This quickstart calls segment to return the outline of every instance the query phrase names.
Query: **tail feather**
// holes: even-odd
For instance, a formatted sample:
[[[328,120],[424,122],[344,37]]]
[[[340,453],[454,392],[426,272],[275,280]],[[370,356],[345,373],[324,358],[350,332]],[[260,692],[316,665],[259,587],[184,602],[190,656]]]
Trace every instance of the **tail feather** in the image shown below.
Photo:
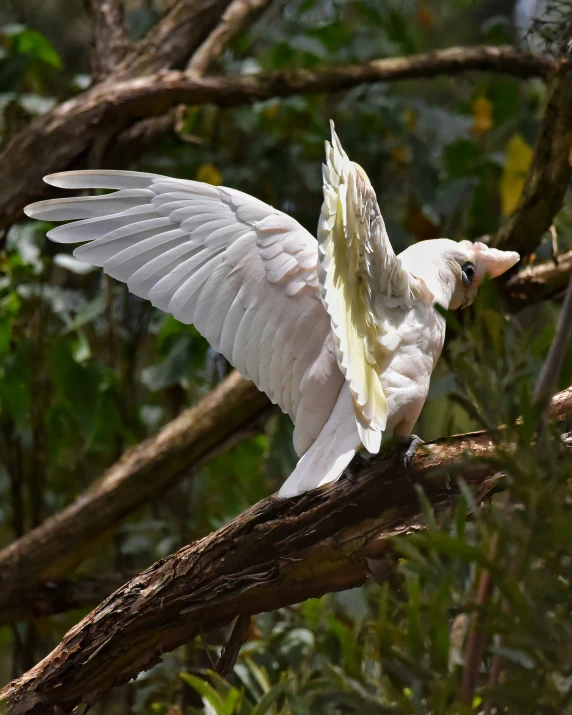
[[[295,496],[338,479],[361,445],[361,440],[357,430],[353,402],[348,386],[344,384],[331,415],[314,443],[298,462],[297,466],[278,492],[278,497],[285,498]]]

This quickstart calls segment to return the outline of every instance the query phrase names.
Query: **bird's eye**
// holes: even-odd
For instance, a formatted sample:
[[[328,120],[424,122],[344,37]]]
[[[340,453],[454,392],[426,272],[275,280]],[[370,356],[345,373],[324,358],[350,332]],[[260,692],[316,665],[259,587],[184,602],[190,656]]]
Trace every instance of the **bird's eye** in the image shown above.
[[[466,262],[462,267],[462,282],[465,287],[469,287],[471,284],[475,276],[475,266],[470,262]]]

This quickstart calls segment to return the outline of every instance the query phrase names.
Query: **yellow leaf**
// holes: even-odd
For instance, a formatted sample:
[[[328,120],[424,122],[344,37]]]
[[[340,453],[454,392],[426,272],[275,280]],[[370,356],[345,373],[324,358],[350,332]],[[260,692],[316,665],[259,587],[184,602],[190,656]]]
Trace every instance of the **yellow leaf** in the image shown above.
[[[222,181],[222,176],[220,172],[214,165],[210,164],[203,164],[198,170],[196,174],[196,180],[211,184],[216,186],[221,185]]]
[[[502,213],[505,217],[509,216],[515,209],[517,205],[523,189],[529,167],[532,159],[533,151],[532,149],[519,134],[514,134],[507,143],[506,152],[506,161],[500,181],[500,193]]]
[[[493,107],[491,102],[484,96],[478,96],[473,102],[472,107],[474,120],[471,129],[473,135],[479,136],[488,132],[493,126]]]

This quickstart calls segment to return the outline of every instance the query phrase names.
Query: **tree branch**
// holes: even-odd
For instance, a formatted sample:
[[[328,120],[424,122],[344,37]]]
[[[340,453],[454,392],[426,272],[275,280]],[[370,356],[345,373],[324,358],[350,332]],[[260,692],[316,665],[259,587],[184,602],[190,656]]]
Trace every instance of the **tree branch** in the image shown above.
[[[567,285],[569,276],[572,271],[572,249],[553,260],[549,260],[536,265],[531,265],[523,269],[511,277],[503,286],[503,291],[508,300],[510,309],[515,312],[529,305],[555,296],[564,291]]]
[[[390,538],[425,527],[413,481],[421,484],[433,508],[439,511],[454,504],[458,491],[446,473],[466,450],[483,458],[495,451],[489,433],[479,432],[427,444],[428,454],[417,454],[406,476],[400,450],[377,455],[368,466],[350,467],[336,484],[291,499],[265,498],[224,527],[153,565],[113,594],[67,634],[61,644],[36,667],[1,690],[0,699],[6,715],[41,715],[55,705],[68,712],[80,702],[94,703],[104,693],[154,665],[164,652],[174,649],[197,634],[228,624],[238,616],[247,616],[360,585],[368,576],[367,558],[391,558]],[[489,494],[497,483],[496,470],[477,459],[464,468],[463,478],[474,489],[477,502]],[[559,416],[572,412],[572,387],[553,399],[552,413]]]
[[[36,119],[22,132],[13,138],[0,158],[0,229],[21,218],[21,210],[30,201],[45,196],[49,191],[40,178],[46,174],[63,170],[78,162],[97,140],[119,132],[143,117],[163,115],[172,107],[182,103],[195,105],[209,103],[225,107],[237,106],[275,97],[343,91],[361,83],[387,82],[446,74],[451,75],[475,71],[512,74],[520,77],[547,76],[553,67],[551,61],[522,53],[510,47],[476,47],[472,48],[453,48],[410,57],[375,60],[357,65],[271,73],[233,78],[219,77],[203,77],[195,73],[171,71],[119,82],[107,81],[60,105]]]
[[[113,74],[115,80],[123,80],[136,77],[147,73],[153,73],[168,69],[182,67],[218,24],[230,0],[175,0],[170,8],[116,69]]]
[[[524,188],[515,212],[500,229],[492,240],[493,245],[503,249],[517,250],[526,256],[532,252],[552,223],[554,217],[561,208],[568,185],[572,169],[572,65],[567,57],[559,61],[557,70],[549,82],[544,113],[531,165]]]
[[[89,554],[93,542],[103,536],[127,515],[176,482],[226,448],[252,427],[252,423],[269,405],[268,399],[253,384],[242,379],[237,373],[233,373],[219,386],[194,407],[185,411],[154,437],[145,441],[128,452],[70,505],[0,551],[0,612],[18,607],[23,595],[42,582],[59,578],[75,566]]]
[[[220,56],[227,45],[247,27],[252,24],[267,6],[271,0],[234,0],[225,11],[219,24],[192,56],[187,69],[203,74],[209,69]]]
[[[124,21],[124,9],[122,0],[88,0],[92,23],[93,40],[92,61],[92,71],[95,81],[99,82],[112,74],[118,64],[127,54],[131,47]]]

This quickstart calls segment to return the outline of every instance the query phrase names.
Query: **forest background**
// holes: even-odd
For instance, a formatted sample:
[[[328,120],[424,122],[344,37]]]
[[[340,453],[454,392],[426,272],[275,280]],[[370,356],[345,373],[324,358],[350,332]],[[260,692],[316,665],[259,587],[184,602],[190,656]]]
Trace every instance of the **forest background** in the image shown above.
[[[85,0],[7,0],[0,9],[0,669],[4,713],[76,712],[245,715],[268,713],[566,713],[572,705],[572,538],[569,425],[548,420],[534,390],[554,336],[572,263],[572,205],[569,190],[572,127],[569,2],[549,2],[545,19],[515,29],[513,2],[486,0],[234,0]],[[321,203],[321,162],[331,117],[348,153],[371,177],[395,251],[427,238],[480,239],[522,252],[523,261],[506,280],[486,286],[472,309],[448,317],[448,340],[415,432],[433,446],[406,475],[395,448],[332,488],[289,504],[268,499],[295,465],[290,421],[236,375],[193,329],[156,310],[44,237],[51,225],[25,220],[22,206],[49,194],[40,177],[68,168],[126,167],[239,188],[289,213],[314,233]],[[561,351],[564,365],[551,373],[552,416],[572,412],[572,353]],[[87,614],[126,582],[102,608]],[[20,677],[48,655],[32,676]]]

